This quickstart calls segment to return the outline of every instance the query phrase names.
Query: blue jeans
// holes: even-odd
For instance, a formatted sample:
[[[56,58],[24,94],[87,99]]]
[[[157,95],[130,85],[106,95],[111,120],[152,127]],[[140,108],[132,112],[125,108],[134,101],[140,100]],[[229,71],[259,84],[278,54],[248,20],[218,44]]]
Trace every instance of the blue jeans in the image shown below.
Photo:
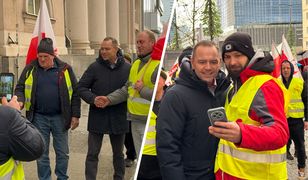
[[[38,176],[40,180],[51,180],[51,172],[49,155],[49,151],[50,133],[53,137],[53,146],[55,151],[56,157],[56,162],[55,173],[58,180],[64,180],[68,179],[67,171],[69,158],[68,138],[68,134],[64,127],[64,122],[61,114],[53,115],[46,115],[35,113],[34,116],[33,123],[40,131],[44,138],[46,148],[42,156],[37,161],[37,166]]]

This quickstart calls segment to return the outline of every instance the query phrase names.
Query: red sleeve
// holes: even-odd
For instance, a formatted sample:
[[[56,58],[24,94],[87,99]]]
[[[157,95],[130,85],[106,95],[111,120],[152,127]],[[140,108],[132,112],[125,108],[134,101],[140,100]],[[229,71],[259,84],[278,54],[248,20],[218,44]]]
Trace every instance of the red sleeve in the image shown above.
[[[283,147],[287,143],[289,136],[289,132],[288,125],[284,111],[284,98],[283,93],[279,86],[273,81],[269,81],[261,86],[253,100],[252,104],[249,111],[249,117],[256,121],[260,122],[262,124],[260,126],[256,126],[244,124],[240,121],[237,121],[240,127],[242,134],[242,140],[239,146],[240,147],[252,149],[257,151],[272,150],[277,149]]]

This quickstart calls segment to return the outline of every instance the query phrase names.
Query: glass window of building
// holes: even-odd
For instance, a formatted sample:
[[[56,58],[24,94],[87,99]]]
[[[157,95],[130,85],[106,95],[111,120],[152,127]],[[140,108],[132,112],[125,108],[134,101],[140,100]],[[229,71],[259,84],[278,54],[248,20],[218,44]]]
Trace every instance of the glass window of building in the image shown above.
[[[40,7],[40,1],[42,0],[27,0],[27,13],[34,15],[38,15],[38,14]],[[48,10],[50,18],[51,17],[53,17],[52,5],[51,0],[45,0]]]

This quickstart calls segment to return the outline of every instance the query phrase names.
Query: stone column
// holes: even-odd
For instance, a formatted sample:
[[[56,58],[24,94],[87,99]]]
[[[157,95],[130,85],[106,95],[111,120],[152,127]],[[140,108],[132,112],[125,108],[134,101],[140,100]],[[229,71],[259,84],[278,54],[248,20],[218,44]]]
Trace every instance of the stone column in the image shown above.
[[[71,41],[71,53],[74,54],[89,55],[94,54],[94,50],[90,48],[89,44],[90,44],[89,40],[88,27],[88,1],[86,0],[67,0],[66,8],[67,12],[68,28],[68,34]]]
[[[106,3],[106,26],[107,34],[105,35],[110,36],[116,38],[118,41],[119,39],[119,10],[120,12],[119,0],[107,0]],[[125,7],[121,5],[121,8],[123,8]]]
[[[88,0],[89,10],[89,35],[90,45],[93,49],[97,50],[100,48],[100,44],[102,40],[106,37],[106,0]],[[109,0],[107,0],[107,1],[111,1]]]
[[[126,52],[131,53],[129,54],[135,53],[135,7],[135,1],[120,0],[121,8],[122,6],[120,13],[120,37],[119,41],[120,43],[120,47]]]

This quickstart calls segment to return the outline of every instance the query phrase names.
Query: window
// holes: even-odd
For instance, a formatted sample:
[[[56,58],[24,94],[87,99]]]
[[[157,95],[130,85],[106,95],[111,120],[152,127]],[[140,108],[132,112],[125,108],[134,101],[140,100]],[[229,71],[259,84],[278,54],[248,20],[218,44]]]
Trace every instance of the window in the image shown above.
[[[34,15],[38,15],[39,10],[40,8],[40,4],[41,0],[28,0],[27,3],[27,13]],[[53,17],[52,5],[51,0],[45,0],[49,14],[50,17]]]

